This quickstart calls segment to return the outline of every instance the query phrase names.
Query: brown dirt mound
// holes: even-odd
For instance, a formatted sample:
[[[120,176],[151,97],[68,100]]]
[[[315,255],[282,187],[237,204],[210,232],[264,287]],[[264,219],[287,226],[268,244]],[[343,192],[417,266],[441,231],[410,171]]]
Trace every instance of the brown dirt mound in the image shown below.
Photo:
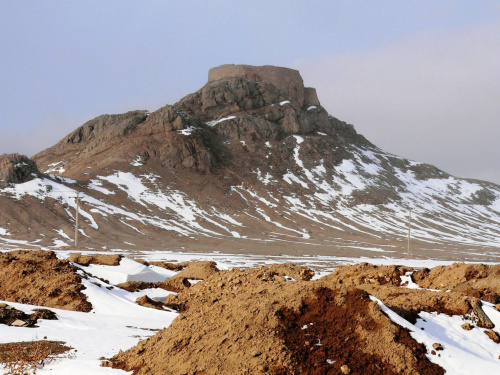
[[[247,270],[235,269],[214,273],[201,282],[183,290],[176,296],[168,296],[166,304],[184,306],[184,312],[169,327],[150,339],[141,342],[135,347],[112,358],[106,365],[140,374],[310,374],[339,373],[341,366],[348,365],[352,374],[365,374],[368,368],[371,374],[444,374],[439,366],[431,364],[425,356],[425,348],[415,342],[406,331],[391,322],[369,298],[366,292],[352,288],[326,288],[321,281],[288,281],[276,271],[279,267],[270,266]],[[301,274],[301,267],[288,266],[285,274],[291,276],[290,270]],[[302,330],[302,325],[308,325],[306,329]]]
[[[121,288],[130,292],[136,292],[144,289],[155,288],[159,288],[162,283],[153,282],[133,281],[129,281],[127,282],[118,284],[115,286]]]
[[[212,261],[198,261],[196,262],[187,262],[180,265],[185,266],[179,273],[174,276],[175,277],[190,279],[204,279],[220,271],[216,268],[216,263]]]
[[[55,253],[47,251],[14,251],[0,254],[0,299],[20,303],[58,308],[69,310],[89,312],[93,307],[88,301],[82,291],[84,287],[81,283],[81,277],[75,273],[77,269],[71,265],[68,261],[57,259]]]
[[[142,259],[134,259],[134,260],[147,266],[152,265],[164,268],[169,270],[176,271],[180,271],[187,267],[187,266],[190,262],[175,263],[159,261],[153,261],[149,262]]]
[[[212,261],[201,261],[197,262],[186,262],[179,265],[185,267],[177,274],[172,277],[166,279],[163,283],[163,288],[170,291],[179,292],[187,288],[191,287],[191,283],[189,283],[188,279],[203,280],[210,276],[218,273],[219,271],[216,266],[216,263]]]
[[[105,254],[87,255],[83,255],[80,253],[72,253],[68,259],[68,261],[76,263],[85,266],[92,264],[114,266],[119,266],[120,262],[123,257],[122,255],[114,254],[109,255]]]
[[[316,290],[310,299],[305,300],[299,311],[288,309],[281,310],[280,322],[284,325],[279,335],[284,338],[285,346],[291,350],[293,359],[297,366],[294,373],[305,374],[339,374],[346,365],[352,374],[398,374],[402,373],[443,374],[443,370],[437,365],[429,363],[425,356],[427,351],[424,345],[415,342],[406,329],[394,325],[381,311],[378,305],[370,300],[368,294],[358,289],[336,290],[325,288]]]
[[[298,266],[290,264],[277,264],[271,265],[266,267],[266,271],[270,278],[276,278],[276,276],[286,277],[290,277],[295,280],[300,280],[307,281],[311,280],[314,275],[314,271],[307,267],[303,266]]]
[[[441,266],[430,269],[424,268],[413,274],[413,278],[418,285],[424,288],[458,291],[492,303],[500,303],[500,265],[492,265],[455,263],[450,266]]]
[[[219,271],[216,266],[216,262],[208,261],[186,262],[175,264],[164,262],[148,262],[139,260],[139,262],[147,266],[154,265],[162,267],[171,270],[176,270],[180,272],[171,277],[167,278],[162,282],[147,282],[135,281],[119,284],[116,286],[132,292],[148,288],[160,288],[177,293],[192,286],[188,279],[199,280],[203,280],[210,276],[218,273]]]
[[[177,292],[186,288],[190,287],[191,285],[187,279],[175,279],[174,278],[175,282],[154,282],[132,281],[119,284],[115,286],[124,289],[130,292],[136,292],[144,289],[155,288],[160,288],[168,291]]]
[[[387,306],[404,318],[414,324],[418,317],[418,313],[422,311],[444,313],[450,315],[464,315],[472,313],[472,303],[477,299],[455,292],[436,292],[418,289],[410,289],[397,287],[390,285],[381,286],[375,285],[361,285],[359,287],[380,300]]]
[[[414,270],[404,266],[397,266],[393,265],[389,266],[378,266],[366,263],[360,263],[360,264],[338,267],[333,273],[322,278],[326,282],[330,285],[345,285],[358,286],[363,284],[382,285],[391,284],[389,285],[400,286],[401,282],[401,276],[404,276],[406,272],[410,272]]]

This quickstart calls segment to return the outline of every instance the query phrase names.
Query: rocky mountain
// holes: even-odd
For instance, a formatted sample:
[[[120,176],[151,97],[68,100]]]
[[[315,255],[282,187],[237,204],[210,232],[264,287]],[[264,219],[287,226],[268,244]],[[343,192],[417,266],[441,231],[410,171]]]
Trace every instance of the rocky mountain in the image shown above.
[[[153,112],[133,111],[117,115],[103,115],[87,122],[54,145],[29,159],[18,155],[0,156],[0,244],[4,247],[57,247],[73,245],[77,191],[80,196],[80,245],[87,248],[176,249],[286,253],[401,256],[407,251],[408,217],[411,208],[411,253],[423,256],[486,259],[499,256],[500,224],[500,186],[486,182],[456,178],[430,165],[415,162],[384,152],[356,132],[354,127],[328,114],[321,105],[314,89],[305,87],[298,71],[274,66],[224,65],[210,70],[208,82],[198,91]]]

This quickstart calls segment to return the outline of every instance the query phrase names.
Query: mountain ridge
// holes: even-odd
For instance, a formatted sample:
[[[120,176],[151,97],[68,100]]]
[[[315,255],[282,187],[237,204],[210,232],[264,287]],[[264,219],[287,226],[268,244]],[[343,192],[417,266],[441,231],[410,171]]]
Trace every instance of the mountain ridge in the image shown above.
[[[437,247],[465,255],[467,247],[480,249],[483,257],[496,256],[500,237],[500,186],[486,182],[455,178],[433,166],[414,162],[382,151],[356,132],[353,126],[330,116],[321,105],[314,89],[305,87],[299,72],[288,68],[225,65],[210,70],[208,82],[199,90],[153,112],[133,111],[116,115],[101,115],[79,127],[53,146],[35,155],[33,159],[44,176],[0,189],[0,202],[8,208],[0,216],[0,229],[12,236],[0,234],[0,243],[13,239],[36,246],[71,245],[75,191],[82,192],[83,242],[93,248],[123,245],[149,249],[184,243],[190,248],[201,240],[236,252],[243,243],[254,242],[249,248],[276,246],[277,250],[304,247],[315,252],[339,251],[346,254],[357,252],[399,254],[405,246],[408,208],[413,210],[413,238],[415,250],[423,255]],[[27,211],[22,216],[12,214],[22,205],[23,196],[30,200],[39,218],[55,216],[53,224],[42,224],[30,218]],[[20,228],[37,227],[43,238]],[[7,221],[18,228],[16,233],[8,229]]]

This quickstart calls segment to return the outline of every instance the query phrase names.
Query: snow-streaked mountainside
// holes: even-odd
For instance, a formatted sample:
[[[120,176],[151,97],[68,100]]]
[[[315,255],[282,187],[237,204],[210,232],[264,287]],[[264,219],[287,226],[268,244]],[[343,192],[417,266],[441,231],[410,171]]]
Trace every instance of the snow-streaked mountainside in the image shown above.
[[[282,67],[249,67],[251,73],[224,66],[212,73],[208,83],[199,91],[154,112],[135,111],[120,115],[103,115],[83,125],[54,146],[34,156],[40,172],[0,189],[0,244],[4,247],[59,247],[73,244],[76,197],[80,193],[80,245],[89,248],[161,249],[167,247],[177,247],[241,250],[274,247],[279,253],[299,247],[318,253],[340,252],[344,255],[360,251],[381,252],[393,257],[406,250],[408,214],[411,208],[412,252],[437,257],[444,256],[497,257],[500,240],[500,186],[486,182],[456,178],[432,166],[412,161],[384,152],[356,133],[353,127],[331,116],[321,107],[313,89],[304,88],[299,73]]]

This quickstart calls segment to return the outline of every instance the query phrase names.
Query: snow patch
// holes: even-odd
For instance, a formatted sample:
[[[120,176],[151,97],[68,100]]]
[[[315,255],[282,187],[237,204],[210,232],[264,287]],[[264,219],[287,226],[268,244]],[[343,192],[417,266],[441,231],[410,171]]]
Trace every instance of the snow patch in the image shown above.
[[[133,166],[141,166],[143,165],[142,161],[142,157],[139,155],[137,155],[134,160],[130,163]]]
[[[213,127],[220,123],[224,121],[230,120],[236,118],[236,116],[230,116],[219,119],[211,121],[206,123],[206,125]]]
[[[192,126],[188,126],[186,129],[178,130],[178,133],[185,135],[191,135],[193,131],[197,130],[198,129]]]
[[[142,264],[127,258],[123,258],[118,266],[114,266],[98,265],[92,264],[86,267],[84,266],[79,266],[86,272],[97,277],[107,280],[112,284],[118,284],[130,281],[158,282],[165,280],[165,276],[154,271]]]

